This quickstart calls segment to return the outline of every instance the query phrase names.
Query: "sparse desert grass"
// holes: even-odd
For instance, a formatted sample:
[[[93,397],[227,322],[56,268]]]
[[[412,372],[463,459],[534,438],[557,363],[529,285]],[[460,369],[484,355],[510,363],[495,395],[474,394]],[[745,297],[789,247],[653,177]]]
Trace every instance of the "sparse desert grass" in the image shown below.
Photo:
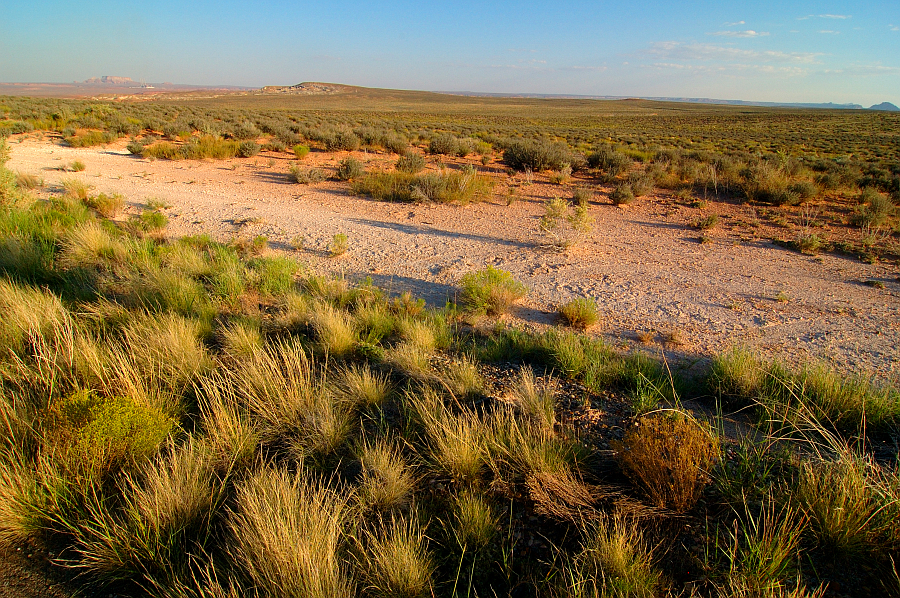
[[[580,203],[571,207],[568,202],[556,196],[545,204],[545,212],[540,221],[539,227],[542,234],[548,238],[551,245],[560,249],[568,249],[577,243],[582,237],[590,232],[593,225],[593,220],[588,214],[586,203]]]
[[[327,595],[479,595],[642,596],[696,592],[713,596],[821,596],[820,579],[841,579],[841,593],[857,597],[895,592],[900,483],[881,451],[897,433],[897,389],[817,365],[773,364],[746,353],[717,356],[706,387],[656,358],[557,327],[538,334],[499,323],[471,326],[453,307],[436,312],[410,292],[390,297],[371,283],[306,275],[297,285],[298,264],[272,255],[261,239],[221,245],[205,235],[176,240],[107,221],[76,197],[37,202],[15,186],[15,174],[0,168],[0,266],[0,480],[0,540],[6,549],[29,546],[59,555],[52,566],[77,568],[88,591],[106,594],[129,588],[156,596]],[[860,185],[890,195],[895,174],[890,163],[851,158],[805,160],[739,154],[762,139],[788,141],[796,124],[812,122],[785,110],[777,118],[742,106],[742,119],[704,108],[704,146],[724,148],[732,142],[708,126],[755,127],[730,154],[673,148],[672,134],[698,115],[687,105],[676,116],[654,103],[666,119],[639,118],[645,140],[617,138],[629,116],[574,133],[523,106],[516,127],[497,117],[495,134],[446,117],[458,147],[444,175],[478,158],[458,159],[488,143],[504,151],[513,135],[527,142],[546,130],[567,141],[576,184],[621,184],[629,168],[681,192],[685,204],[701,192],[708,209],[724,193],[739,196],[750,179],[739,172],[761,160],[772,177],[759,192],[783,191],[803,201],[802,180],[828,188],[815,205],[855,198]],[[111,104],[62,100],[51,112],[38,100],[3,98],[11,116],[0,127],[71,128],[100,125],[155,146],[153,131],[164,133],[173,148],[200,147],[200,136],[229,133],[325,148],[355,144],[401,151],[430,142],[435,127],[408,113],[374,124],[370,113],[303,113],[219,111],[198,100],[189,117],[158,113],[153,102]],[[758,426],[742,441],[723,436],[724,452],[710,459],[715,440],[694,420],[651,413],[683,396],[713,411],[719,398],[727,408],[752,407]],[[827,132],[826,147],[894,155],[858,125],[853,136]],[[604,417],[624,418],[620,477],[606,443],[614,437]],[[825,110],[816,117],[831,122],[892,126],[873,114],[834,115]],[[571,149],[599,144],[586,167]],[[693,502],[707,475],[715,481]],[[476,288],[497,282],[473,276]],[[777,210],[786,223],[793,210]],[[822,220],[841,225],[830,212]],[[882,230],[896,226],[890,214]]]
[[[85,204],[89,207],[97,211],[100,216],[107,218],[111,218],[117,215],[124,205],[124,197],[120,194],[114,193],[110,195],[101,193],[95,196],[90,196],[85,200]]]
[[[576,298],[569,302],[560,306],[558,310],[560,315],[567,324],[575,328],[586,329],[596,324],[599,319],[599,314],[596,302],[588,298]]]
[[[43,180],[38,176],[20,172],[16,174],[16,185],[19,189],[32,190],[42,187],[44,184]]]

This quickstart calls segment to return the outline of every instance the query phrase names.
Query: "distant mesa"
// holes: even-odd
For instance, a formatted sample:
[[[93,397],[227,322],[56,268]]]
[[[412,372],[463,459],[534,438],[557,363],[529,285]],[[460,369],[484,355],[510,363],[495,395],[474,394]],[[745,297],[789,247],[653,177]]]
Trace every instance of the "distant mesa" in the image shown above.
[[[94,77],[84,81],[85,84],[94,85],[103,85],[126,86],[136,85],[138,83],[129,77],[107,76],[103,76],[101,77]]]
[[[896,112],[900,112],[900,108],[892,103],[888,102],[883,102],[879,104],[874,105],[869,108],[871,110],[883,111]]]
[[[338,84],[311,82],[304,82],[290,86],[266,86],[260,89],[258,93],[265,94],[311,95],[330,95],[353,90],[352,86]]]

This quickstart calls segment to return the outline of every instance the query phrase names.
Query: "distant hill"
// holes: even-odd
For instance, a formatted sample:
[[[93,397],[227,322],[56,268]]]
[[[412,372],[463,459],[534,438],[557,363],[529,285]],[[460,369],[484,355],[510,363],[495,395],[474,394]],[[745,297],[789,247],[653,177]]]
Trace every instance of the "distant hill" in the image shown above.
[[[900,108],[892,103],[888,102],[883,102],[876,105],[871,106],[868,110],[888,111],[893,112],[900,112]]]

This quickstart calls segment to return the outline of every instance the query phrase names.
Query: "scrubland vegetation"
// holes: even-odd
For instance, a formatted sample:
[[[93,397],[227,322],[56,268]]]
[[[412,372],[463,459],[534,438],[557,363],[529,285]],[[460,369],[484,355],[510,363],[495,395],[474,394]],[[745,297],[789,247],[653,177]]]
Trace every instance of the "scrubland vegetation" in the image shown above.
[[[49,548],[58,567],[80,573],[77,582],[121,595],[186,596],[743,596],[895,595],[900,593],[900,480],[895,446],[900,435],[900,390],[862,377],[843,377],[821,363],[792,368],[739,349],[717,356],[704,374],[687,376],[656,355],[623,352],[584,334],[559,327],[532,334],[495,320],[528,292],[510,273],[487,266],[460,279],[460,303],[434,310],[407,292],[391,298],[370,282],[315,276],[292,258],[266,250],[266,238],[222,244],[205,237],[166,238],[166,217],[155,203],[128,219],[111,220],[123,207],[124,197],[102,195],[73,178],[51,201],[29,195],[40,183],[0,167],[0,423],[0,541],[10,548],[29,542]],[[490,180],[474,167],[424,171],[426,157],[495,156],[516,173],[550,172],[556,185],[573,185],[572,200],[549,200],[540,226],[550,245],[564,248],[591,230],[587,207],[598,185],[612,185],[615,202],[628,203],[659,188],[704,201],[736,199],[770,206],[827,205],[850,226],[885,232],[879,252],[892,247],[900,180],[892,115],[828,115],[852,124],[852,134],[826,131],[821,119],[790,112],[665,112],[654,117],[624,108],[617,122],[583,111],[530,125],[528,104],[487,108],[484,114],[456,118],[452,104],[435,113],[298,110],[257,105],[239,110],[215,104],[105,103],[3,98],[4,132],[57,131],[66,143],[85,145],[130,135],[129,152],[164,159],[220,158],[275,150],[298,159],[291,175],[301,184],[324,181],[326,172],[300,163],[312,151],[349,152],[364,148],[397,154],[396,170],[373,171],[346,154],[334,175],[360,194],[391,201],[471,202],[490,192]],[[558,308],[565,325],[587,329],[601,318],[592,300],[576,299]],[[328,249],[336,257],[353,248],[351,240],[339,232]],[[695,227],[708,231],[717,221],[706,215]],[[737,426],[721,418],[736,411]]]
[[[255,156],[261,151],[296,157],[291,176],[301,184],[316,184],[330,177],[349,182],[356,193],[391,201],[471,202],[488,197],[496,176],[478,171],[486,165],[523,173],[527,184],[536,173],[561,186],[600,188],[611,203],[625,205],[659,191],[686,200],[745,202],[761,207],[762,218],[786,229],[776,240],[802,252],[837,250],[872,259],[897,259],[900,197],[900,124],[894,114],[876,112],[787,110],[629,102],[471,98],[373,90],[360,90],[326,97],[249,95],[145,102],[118,102],[13,98],[0,100],[0,135],[50,131],[63,143],[77,147],[104,144],[127,136],[131,153],[157,159],[223,159]],[[355,157],[346,155],[335,173],[299,164],[311,152],[351,152],[361,150],[398,155],[395,168],[370,170]],[[426,158],[455,164],[449,171],[426,170]],[[569,246],[575,234],[567,233],[550,244]],[[830,238],[826,227],[842,227],[843,232]]]

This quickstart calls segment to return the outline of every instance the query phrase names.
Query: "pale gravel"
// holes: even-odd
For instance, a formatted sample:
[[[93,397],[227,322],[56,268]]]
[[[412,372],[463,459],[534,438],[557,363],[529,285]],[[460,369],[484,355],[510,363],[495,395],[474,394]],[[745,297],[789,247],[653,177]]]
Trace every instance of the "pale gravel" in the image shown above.
[[[129,155],[120,144],[105,148],[75,149],[30,137],[12,144],[11,169],[42,176],[48,184],[44,194],[57,192],[60,180],[73,177],[87,181],[99,192],[124,194],[135,214],[150,197],[169,203],[170,236],[206,233],[219,240],[267,234],[272,249],[293,254],[316,273],[342,273],[355,280],[368,276],[395,294],[408,289],[437,306],[456,296],[458,281],[465,273],[489,264],[508,271],[529,287],[529,294],[509,320],[520,325],[540,329],[555,322],[556,305],[582,295],[596,299],[603,317],[593,332],[620,346],[639,345],[658,351],[665,335],[679,337],[681,345],[666,344],[668,354],[699,360],[734,345],[745,345],[792,361],[825,359],[844,371],[873,371],[885,379],[896,379],[900,368],[897,349],[900,338],[900,286],[894,264],[866,264],[854,258],[832,254],[809,256],[779,248],[753,230],[726,224],[737,222],[746,207],[716,206],[725,223],[708,233],[712,242],[699,244],[697,232],[686,225],[699,213],[662,196],[641,199],[626,209],[610,206],[601,192],[589,210],[595,221],[591,236],[567,253],[545,248],[537,229],[544,199],[560,189],[544,183],[518,188],[517,200],[510,206],[500,188],[491,201],[469,205],[391,204],[350,195],[346,183],[328,182],[306,187],[289,181],[287,155],[216,161],[150,161]],[[350,253],[337,258],[328,257],[328,245],[335,232],[349,236]],[[52,168],[79,159],[88,166],[83,173],[66,173]],[[356,153],[371,166],[390,163],[396,157]],[[332,167],[340,156],[312,154],[309,162]],[[299,236],[305,237],[304,251],[293,251],[291,242]],[[863,285],[866,280],[882,280],[884,289]],[[508,177],[495,167],[501,188]]]

